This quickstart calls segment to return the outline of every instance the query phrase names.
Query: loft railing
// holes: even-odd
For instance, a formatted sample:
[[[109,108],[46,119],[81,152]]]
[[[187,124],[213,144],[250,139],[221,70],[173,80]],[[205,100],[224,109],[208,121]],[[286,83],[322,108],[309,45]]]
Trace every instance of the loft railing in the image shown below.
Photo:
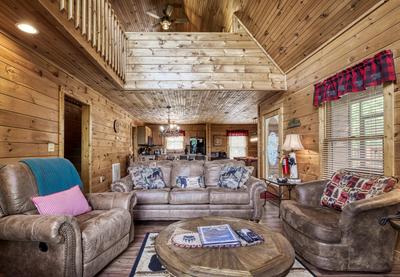
[[[80,30],[82,35],[101,56],[108,66],[110,66],[113,70],[121,79],[125,81],[126,52],[127,38],[117,17],[108,0],[59,0],[59,10],[67,15],[67,19],[74,22],[75,28]]]

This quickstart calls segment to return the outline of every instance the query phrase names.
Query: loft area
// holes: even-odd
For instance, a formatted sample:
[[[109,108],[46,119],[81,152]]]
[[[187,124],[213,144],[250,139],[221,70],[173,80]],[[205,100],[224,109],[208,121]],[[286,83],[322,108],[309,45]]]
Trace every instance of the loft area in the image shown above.
[[[245,0],[34,0],[0,1],[0,276],[347,276],[400,276],[400,251],[398,233],[400,229],[399,152],[399,33],[400,3],[396,0],[326,0],[277,0],[267,1]]]

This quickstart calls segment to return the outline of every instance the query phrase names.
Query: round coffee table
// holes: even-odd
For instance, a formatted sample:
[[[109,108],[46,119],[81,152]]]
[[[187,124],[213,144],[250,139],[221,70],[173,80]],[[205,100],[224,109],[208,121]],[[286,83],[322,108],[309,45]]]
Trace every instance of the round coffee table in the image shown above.
[[[285,276],[293,265],[295,257],[294,251],[288,240],[278,233],[270,230],[254,222],[234,218],[222,217],[205,217],[180,221],[169,226],[160,232],[155,242],[155,248],[159,259],[169,272],[177,276]],[[221,224],[230,224],[234,230],[245,228],[251,229],[264,237],[265,241],[264,243],[254,246],[231,248],[198,248],[190,249],[180,248],[173,245],[170,240],[176,229],[179,228],[193,232],[197,232],[197,226],[218,225]]]

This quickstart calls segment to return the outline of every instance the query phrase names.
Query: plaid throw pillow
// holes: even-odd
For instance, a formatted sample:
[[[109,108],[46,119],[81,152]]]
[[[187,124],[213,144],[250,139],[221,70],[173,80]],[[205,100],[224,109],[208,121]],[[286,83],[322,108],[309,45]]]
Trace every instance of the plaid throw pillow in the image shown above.
[[[136,167],[131,167],[128,169],[135,188],[144,189],[158,189],[166,187],[165,183],[163,179],[163,174],[160,168],[158,167],[157,167],[156,167],[134,166]]]
[[[390,191],[394,188],[397,182],[396,180],[390,177],[373,177],[371,178],[360,176],[356,174],[344,171],[337,171],[332,177],[326,186],[322,195],[320,203],[323,206],[329,207],[341,211],[348,204],[359,200],[371,198]]]

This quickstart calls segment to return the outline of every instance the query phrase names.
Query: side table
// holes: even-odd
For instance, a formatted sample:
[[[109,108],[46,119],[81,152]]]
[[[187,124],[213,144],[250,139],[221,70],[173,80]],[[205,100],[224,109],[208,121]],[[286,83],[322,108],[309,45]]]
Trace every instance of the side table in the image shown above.
[[[266,182],[267,186],[270,185],[277,186],[278,190],[277,194],[271,193],[273,192],[266,191],[264,196],[265,198],[263,206],[265,206],[267,201],[267,193],[270,193],[277,197],[277,205],[279,209],[279,218],[280,216],[280,205],[283,199],[284,200],[291,200],[291,192],[296,186],[297,185],[302,183],[292,183],[288,181],[289,182],[281,183],[276,181],[278,180],[274,179],[268,179],[260,178]],[[286,187],[288,191],[288,198],[284,198],[284,188]]]

